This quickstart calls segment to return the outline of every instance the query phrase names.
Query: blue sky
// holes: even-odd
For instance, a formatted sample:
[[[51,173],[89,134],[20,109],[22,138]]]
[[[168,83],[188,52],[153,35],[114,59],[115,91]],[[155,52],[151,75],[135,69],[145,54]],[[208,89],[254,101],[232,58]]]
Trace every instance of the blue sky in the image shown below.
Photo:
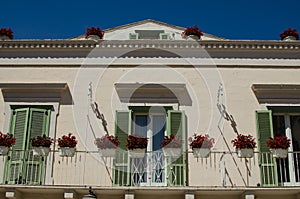
[[[204,32],[229,39],[272,40],[278,40],[281,32],[289,27],[295,28],[300,32],[300,0],[294,0],[285,1],[281,0],[218,0],[210,1],[190,0],[172,1],[154,0],[150,1],[134,0],[127,1],[111,0],[102,1],[98,0],[73,1],[65,0],[9,0],[2,0],[0,6],[1,6],[0,17],[0,27],[11,27],[14,32],[15,39],[65,39],[84,34],[86,27],[95,26],[105,29],[146,19],[152,19],[175,25],[185,27],[198,25]]]

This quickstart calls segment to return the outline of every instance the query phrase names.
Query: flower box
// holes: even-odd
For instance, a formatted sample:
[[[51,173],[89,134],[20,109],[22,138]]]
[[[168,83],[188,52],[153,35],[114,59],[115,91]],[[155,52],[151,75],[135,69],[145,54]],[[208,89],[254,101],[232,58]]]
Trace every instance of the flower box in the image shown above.
[[[209,157],[211,149],[209,148],[195,148],[191,149],[193,150],[193,156],[196,158],[205,158]]]
[[[61,147],[57,150],[59,151],[59,155],[62,157],[73,157],[75,154],[76,150],[75,146],[74,148],[70,147]]]
[[[103,148],[105,149],[98,148],[98,150],[101,156],[104,157],[115,157],[116,153],[116,148]]]
[[[0,155],[7,155],[9,150],[9,147],[5,146],[0,146]]]
[[[295,41],[299,39],[299,34],[297,30],[295,29],[288,28],[287,30],[283,31],[280,35],[281,40],[286,41]]]
[[[86,28],[85,38],[87,39],[94,40],[98,40],[103,39],[104,34],[104,30],[103,32],[99,27],[92,27],[90,28]]]
[[[49,152],[50,152],[50,148],[49,147],[45,147],[39,146],[41,147],[33,147],[33,155],[36,156],[48,156]]]
[[[163,147],[165,148],[162,148],[163,153],[165,157],[177,157],[181,156],[181,148]]]
[[[286,137],[288,136],[275,136],[274,138],[270,138],[267,142],[267,144],[270,148],[271,153],[272,153],[274,158],[286,158],[288,153],[288,148],[290,147],[291,141],[291,140]]]
[[[249,135],[238,134],[236,138],[231,141],[232,142],[234,147],[236,147],[236,150],[239,158],[252,158],[254,154],[254,149],[256,146],[255,138],[253,138],[253,136],[249,134]]]
[[[238,157],[241,158],[252,158],[254,155],[254,149],[252,148],[241,148],[243,149],[238,148],[236,149]]]
[[[134,158],[144,158],[146,152],[146,148],[138,148],[134,149],[130,149],[129,152],[129,157]]]
[[[8,29],[4,28],[1,28],[0,31],[0,40],[12,40],[13,38],[13,33],[11,29],[12,28],[6,28]]]
[[[284,149],[278,148],[277,149],[271,148],[270,150],[274,158],[286,158],[288,154],[288,149]]]
[[[187,39],[187,40],[192,38],[194,40],[199,40],[203,34],[202,30],[199,30],[197,25],[193,26],[195,27],[189,27],[184,30],[185,31],[181,33],[182,38]]]
[[[120,143],[118,139],[118,136],[115,137],[111,135],[111,136],[107,134],[108,135],[105,135],[100,138],[96,138],[94,142],[97,147],[99,152],[102,157],[114,157],[116,153],[116,150]]]
[[[0,132],[0,155],[7,155],[8,152],[10,147],[16,143],[16,138],[13,138],[13,135],[8,133],[6,134],[2,134],[4,133]]]

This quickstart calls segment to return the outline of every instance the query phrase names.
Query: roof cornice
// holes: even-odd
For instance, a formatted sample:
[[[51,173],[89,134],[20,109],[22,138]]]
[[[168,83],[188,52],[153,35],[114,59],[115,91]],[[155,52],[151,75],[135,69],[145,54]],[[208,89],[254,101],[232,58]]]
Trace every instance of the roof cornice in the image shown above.
[[[300,41],[292,41],[258,40],[238,40],[206,41],[208,40],[202,41],[203,40],[195,41],[175,40],[171,41],[153,40],[102,40],[98,41],[90,40],[13,40],[11,41],[0,41],[0,50],[7,49],[92,49],[97,47],[102,48],[116,48],[120,49],[124,48],[127,49],[134,48],[132,49],[141,48],[149,48],[172,49],[179,49],[183,48],[198,49],[198,48],[205,49],[220,49],[224,50],[229,49],[235,49],[258,50],[300,50]]]

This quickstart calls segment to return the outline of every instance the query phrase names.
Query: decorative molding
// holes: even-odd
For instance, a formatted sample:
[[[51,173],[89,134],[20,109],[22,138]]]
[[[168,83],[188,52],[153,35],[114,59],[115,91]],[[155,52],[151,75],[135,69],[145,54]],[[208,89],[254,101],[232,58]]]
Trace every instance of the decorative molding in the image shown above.
[[[197,41],[175,40],[170,41],[168,40],[102,40],[98,41],[88,40],[12,40],[10,41],[0,41],[0,49],[48,49],[92,49],[96,47],[103,48],[117,48],[121,49],[142,48],[150,48],[173,49],[214,49],[231,50],[235,49],[246,50],[300,50],[300,41],[289,42],[270,40],[260,40],[262,41],[255,40],[249,41],[251,40],[201,40]]]
[[[284,84],[252,84],[252,89],[257,99],[260,104],[264,103],[273,104],[289,104],[300,103],[300,85]]]

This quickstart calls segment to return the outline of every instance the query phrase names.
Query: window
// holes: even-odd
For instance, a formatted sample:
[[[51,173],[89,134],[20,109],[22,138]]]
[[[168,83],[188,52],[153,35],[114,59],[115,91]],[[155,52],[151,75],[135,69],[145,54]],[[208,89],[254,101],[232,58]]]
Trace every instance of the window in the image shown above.
[[[12,107],[11,113],[10,126],[10,131],[16,139],[16,143],[13,147],[6,159],[5,165],[5,169],[4,184],[44,184],[46,159],[42,157],[34,157],[31,150],[30,138],[33,137],[44,134],[48,136],[49,132],[50,117],[51,111],[51,107],[37,107],[33,106],[29,107],[22,107]]]
[[[116,120],[115,135],[119,137],[121,144],[120,148],[124,151],[118,153],[115,160],[114,179],[114,184],[119,186],[130,185],[173,186],[184,186],[186,173],[185,158],[186,158],[185,153],[175,161],[172,161],[164,157],[161,148],[162,148],[160,144],[164,136],[174,134],[183,136],[182,137],[185,141],[185,114],[181,111],[170,110],[170,107],[162,107],[158,110],[164,109],[165,111],[151,111],[149,107],[130,107],[130,111],[116,111]],[[148,137],[149,138],[147,150],[147,155],[142,159],[130,159],[127,154],[126,144],[127,131],[131,134],[138,133]],[[185,151],[185,144],[183,144],[183,151]]]
[[[300,180],[299,165],[300,167],[300,153],[299,155],[300,148],[299,144],[300,140],[300,110],[297,114],[297,107],[293,108],[275,107],[270,107],[271,110],[265,111],[259,111],[257,112],[259,147],[260,145],[260,162],[262,181],[263,185],[292,185],[299,184]],[[289,149],[289,153],[288,158],[284,159],[278,159],[274,160],[269,152],[269,148],[265,143],[269,137],[278,136],[280,135],[286,135],[290,140],[291,138],[292,143]]]

